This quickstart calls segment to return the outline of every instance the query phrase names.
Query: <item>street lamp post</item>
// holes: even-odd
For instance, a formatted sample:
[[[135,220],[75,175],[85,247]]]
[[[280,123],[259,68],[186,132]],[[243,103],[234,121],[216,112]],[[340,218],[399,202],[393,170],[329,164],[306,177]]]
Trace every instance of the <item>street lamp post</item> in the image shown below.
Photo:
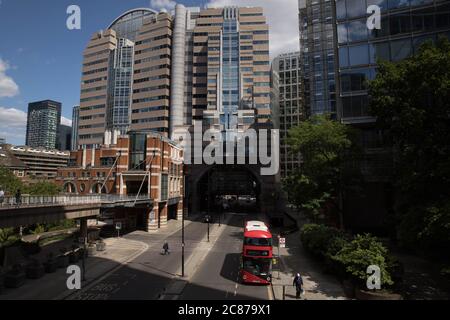
[[[182,249],[182,253],[181,257],[182,261],[181,260],[182,266],[182,277],[186,276],[185,275],[184,265],[185,255],[184,257],[185,251],[184,231],[185,207],[186,205],[186,174],[184,171],[183,184],[183,203],[182,222],[182,243],[181,245]]]

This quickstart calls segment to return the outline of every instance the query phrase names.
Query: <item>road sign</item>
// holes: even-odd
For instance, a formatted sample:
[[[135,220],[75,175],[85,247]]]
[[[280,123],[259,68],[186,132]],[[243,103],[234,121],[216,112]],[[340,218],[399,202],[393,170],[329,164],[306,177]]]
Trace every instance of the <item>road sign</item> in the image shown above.
[[[120,230],[122,227],[122,223],[120,222],[116,222],[116,226],[115,224],[116,230]]]
[[[279,244],[281,248],[285,248],[285,238],[280,237],[279,240]]]

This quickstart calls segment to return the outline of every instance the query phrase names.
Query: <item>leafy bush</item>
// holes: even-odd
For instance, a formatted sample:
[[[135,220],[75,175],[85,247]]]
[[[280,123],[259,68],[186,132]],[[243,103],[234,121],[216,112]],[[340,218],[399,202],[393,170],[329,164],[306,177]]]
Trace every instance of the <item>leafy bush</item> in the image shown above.
[[[45,226],[43,225],[38,224],[34,230],[33,229],[32,234],[39,234],[45,232],[46,230]]]
[[[18,241],[19,241],[19,237],[15,233],[13,228],[3,228],[5,229],[0,229],[0,247],[6,247],[11,245]]]
[[[341,250],[331,257],[345,272],[350,278],[352,280],[363,287],[365,287],[367,278],[368,276],[366,272],[368,266],[372,265],[376,265],[380,268],[381,274],[381,285],[391,285],[394,283],[389,272],[388,260],[389,258],[388,250],[376,238],[368,234],[363,235],[358,235],[351,241],[346,243]]]
[[[337,238],[344,240],[343,239],[345,238],[342,232],[334,228],[319,224],[307,224],[303,226],[300,234],[300,238],[305,249],[311,253],[322,258],[326,256],[331,244],[334,248],[339,245]]]

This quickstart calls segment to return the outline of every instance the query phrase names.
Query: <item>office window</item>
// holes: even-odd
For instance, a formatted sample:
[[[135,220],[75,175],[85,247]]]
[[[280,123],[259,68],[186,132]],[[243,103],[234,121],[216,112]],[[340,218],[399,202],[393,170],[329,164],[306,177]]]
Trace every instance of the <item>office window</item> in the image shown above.
[[[371,5],[376,5],[380,7],[381,9],[381,11],[385,11],[387,8],[387,6],[388,0],[367,0],[367,7]]]
[[[391,55],[392,61],[399,61],[409,57],[412,55],[411,40],[412,39],[405,39],[407,40],[403,40],[393,41],[391,43]]]
[[[368,45],[358,45],[360,46],[355,46],[349,47],[349,61],[351,66],[357,65],[368,64],[369,62],[369,54]]]
[[[370,63],[376,63],[377,58],[378,59],[390,61],[390,52],[389,43],[384,42],[382,43],[373,44],[369,45],[370,51]]]
[[[348,41],[347,28],[347,24],[343,23],[342,24],[338,24],[337,29],[338,36],[338,40],[339,44],[344,43],[345,43]]]
[[[346,3],[347,3],[346,8],[347,6],[347,16],[349,19],[359,17],[367,15],[366,14],[367,7],[366,6],[365,0],[347,0]]]
[[[165,173],[161,174],[161,182],[160,201],[166,201],[168,198],[168,174],[163,174]]]
[[[389,3],[389,9],[393,9],[400,8],[408,7],[410,3],[410,0],[389,0],[388,5]]]
[[[411,32],[411,18],[409,14],[399,14],[390,17],[390,34],[392,35]]]
[[[337,19],[345,19],[347,16],[346,11],[346,7],[345,0],[337,0],[336,3],[336,11]]]
[[[367,24],[366,26],[367,20],[365,19],[360,19],[362,20],[358,20],[348,23],[348,40],[349,42],[366,40],[368,36],[368,31]]]

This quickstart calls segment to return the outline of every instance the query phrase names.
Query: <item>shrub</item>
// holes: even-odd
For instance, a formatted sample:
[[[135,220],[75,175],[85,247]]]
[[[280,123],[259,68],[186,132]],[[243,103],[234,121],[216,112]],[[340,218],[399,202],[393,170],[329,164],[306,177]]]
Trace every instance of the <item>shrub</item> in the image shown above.
[[[368,276],[366,272],[369,265],[376,265],[380,268],[381,274],[381,285],[389,286],[393,284],[389,271],[388,260],[389,259],[388,250],[374,237],[368,234],[363,235],[358,235],[351,241],[346,243],[341,250],[331,257],[339,266],[351,280],[362,287],[366,287],[366,281]]]
[[[315,224],[307,224],[303,226],[301,231],[300,236],[302,243],[306,250],[315,255],[319,257],[324,258],[329,250],[331,244],[334,248],[342,244],[337,238],[344,239],[344,234],[340,231],[334,228],[323,225]]]

